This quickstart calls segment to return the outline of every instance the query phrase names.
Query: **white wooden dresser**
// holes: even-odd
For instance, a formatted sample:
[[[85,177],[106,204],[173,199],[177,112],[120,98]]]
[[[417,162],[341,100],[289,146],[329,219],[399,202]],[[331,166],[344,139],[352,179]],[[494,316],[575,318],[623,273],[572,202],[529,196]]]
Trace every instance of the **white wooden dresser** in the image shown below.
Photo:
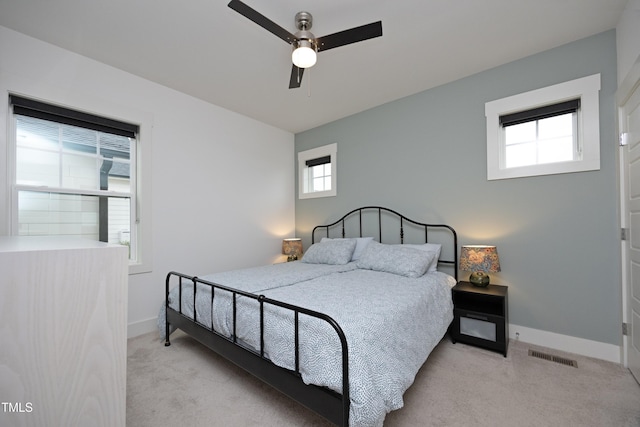
[[[43,237],[0,237],[0,426],[125,426],[126,404],[127,285],[128,281],[128,248],[79,238]]]

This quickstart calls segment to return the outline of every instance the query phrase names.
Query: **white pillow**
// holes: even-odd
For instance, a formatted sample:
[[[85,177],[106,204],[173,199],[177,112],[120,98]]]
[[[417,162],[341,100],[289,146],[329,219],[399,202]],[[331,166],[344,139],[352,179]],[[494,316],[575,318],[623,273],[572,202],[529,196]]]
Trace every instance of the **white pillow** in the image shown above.
[[[437,267],[442,245],[440,244],[426,243],[424,244],[403,244],[402,246],[413,248],[427,252],[431,252],[434,256],[432,261],[429,266],[427,271],[432,272],[437,271]]]
[[[359,259],[362,253],[368,244],[373,241],[373,237],[353,238],[349,238],[345,239],[341,238],[337,238],[331,239],[333,238],[322,237],[321,242],[332,240],[356,240],[356,246],[354,251],[352,255],[351,261],[355,261]]]
[[[351,260],[356,244],[355,240],[349,239],[343,239],[339,240],[331,240],[314,244],[304,253],[301,261],[305,263],[316,264],[323,264],[342,265],[347,264]]]
[[[412,248],[407,245],[387,245],[378,243],[374,241],[369,243],[357,263],[358,268],[386,272],[413,278],[419,277],[425,274],[430,264],[435,256],[433,252],[429,252]]]

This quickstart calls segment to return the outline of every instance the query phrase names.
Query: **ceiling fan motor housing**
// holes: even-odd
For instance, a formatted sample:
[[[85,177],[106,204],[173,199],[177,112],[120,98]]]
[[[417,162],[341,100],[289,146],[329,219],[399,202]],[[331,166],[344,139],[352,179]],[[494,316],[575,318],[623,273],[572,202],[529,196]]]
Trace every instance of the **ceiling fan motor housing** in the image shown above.
[[[294,50],[300,47],[308,47],[312,49],[317,52],[317,46],[315,40],[315,36],[309,31],[312,26],[313,20],[312,16],[309,12],[301,11],[296,14],[295,19],[296,27],[299,31],[294,34],[296,39],[293,43]]]
[[[308,12],[302,11],[295,14],[295,20],[296,28],[301,31],[308,30],[312,27],[313,20],[312,15]]]
[[[294,34],[296,40],[292,43],[294,51],[300,47],[306,47],[311,49],[315,52],[317,52],[317,47],[314,34],[308,31],[312,26],[313,19],[311,14],[309,12],[301,11],[296,14],[295,18],[296,26],[299,31]]]
[[[302,30],[295,33],[296,41],[295,39],[293,43],[294,49],[301,46],[311,47],[315,51],[317,51],[317,45],[316,47],[315,36],[311,32]]]

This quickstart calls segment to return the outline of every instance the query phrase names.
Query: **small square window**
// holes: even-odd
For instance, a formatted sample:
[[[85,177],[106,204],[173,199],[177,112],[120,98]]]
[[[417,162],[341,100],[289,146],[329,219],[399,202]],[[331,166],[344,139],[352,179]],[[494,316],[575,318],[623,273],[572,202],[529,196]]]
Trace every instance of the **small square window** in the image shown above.
[[[337,145],[336,143],[298,153],[299,194],[299,199],[336,196],[336,169]]]
[[[487,176],[489,180],[596,170],[600,169],[599,106],[600,74],[583,78],[490,102],[484,106],[487,120]]]

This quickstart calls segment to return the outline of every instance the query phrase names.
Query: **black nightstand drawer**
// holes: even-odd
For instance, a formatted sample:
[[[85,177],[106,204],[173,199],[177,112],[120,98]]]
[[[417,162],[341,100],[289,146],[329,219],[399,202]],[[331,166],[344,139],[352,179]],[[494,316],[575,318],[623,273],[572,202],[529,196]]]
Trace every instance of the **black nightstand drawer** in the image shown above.
[[[456,341],[464,342],[471,341],[468,343],[484,346],[491,346],[492,349],[500,350],[504,348],[505,340],[505,330],[504,323],[505,321],[503,317],[484,313],[480,313],[463,309],[454,309],[454,319],[453,330],[457,337]]]

